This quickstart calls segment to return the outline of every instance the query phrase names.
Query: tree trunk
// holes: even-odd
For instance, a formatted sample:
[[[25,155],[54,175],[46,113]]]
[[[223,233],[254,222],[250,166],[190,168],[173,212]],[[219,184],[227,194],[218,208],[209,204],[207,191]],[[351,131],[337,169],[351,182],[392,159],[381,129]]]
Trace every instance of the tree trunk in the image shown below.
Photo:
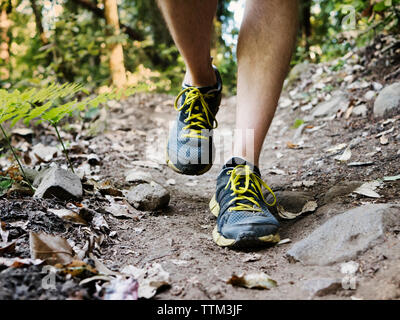
[[[101,18],[105,18],[105,11],[97,7],[97,5],[93,2],[89,0],[70,0],[75,3],[92,12],[97,16]],[[126,25],[122,24],[120,24],[120,28],[122,29],[122,32],[126,33],[129,37],[130,39],[134,41],[135,40],[140,41],[144,40],[144,36],[140,34],[130,27]]]
[[[123,50],[121,43],[114,43],[110,45],[110,53],[109,62],[113,85],[114,85],[118,88],[121,88],[125,86],[127,81],[124,63]],[[112,35],[117,37],[120,33],[120,30],[117,4],[116,0],[104,0],[104,12],[107,24],[113,28]]]
[[[41,17],[41,8],[37,6],[36,1],[37,0],[30,0],[32,9],[35,17],[36,29],[37,27],[37,32],[43,44],[43,45],[47,45],[49,42],[44,32],[44,30]]]
[[[0,79],[5,80],[9,79],[10,74],[9,69],[9,61],[10,57],[9,46],[9,42],[8,31],[11,25],[11,21],[8,18],[8,13],[7,15],[9,3],[10,2],[0,1],[0,58],[2,62],[0,66]]]

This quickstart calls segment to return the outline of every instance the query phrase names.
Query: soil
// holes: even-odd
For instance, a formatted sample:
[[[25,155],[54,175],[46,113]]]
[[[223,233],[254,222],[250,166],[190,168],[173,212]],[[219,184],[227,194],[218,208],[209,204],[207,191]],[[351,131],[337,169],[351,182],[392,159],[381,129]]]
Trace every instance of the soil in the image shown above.
[[[399,203],[400,181],[387,182],[377,192],[382,196],[376,199],[353,194],[336,195],[327,201],[323,198],[330,188],[357,181],[369,181],[400,174],[399,150],[400,114],[392,114],[393,122],[387,123],[386,119],[375,118],[372,113],[373,102],[367,102],[369,114],[365,117],[338,115],[333,120],[319,119],[309,121],[301,136],[294,137],[299,130],[292,127],[296,119],[303,119],[306,113],[299,108],[279,107],[265,142],[260,163],[262,177],[274,191],[305,191],[313,196],[318,204],[317,210],[293,220],[281,220],[281,239],[289,238],[292,242],[260,249],[234,250],[219,247],[213,242],[211,234],[216,221],[208,209],[208,203],[215,190],[215,179],[225,159],[221,155],[210,171],[201,176],[191,177],[177,174],[164,165],[164,149],[170,123],[177,116],[173,106],[174,97],[161,94],[138,94],[121,102],[110,105],[106,121],[107,130],[93,138],[80,134],[72,134],[87,153],[96,153],[100,159],[98,174],[100,181],[110,180],[119,190],[127,190],[133,185],[125,182],[127,169],[135,168],[151,173],[154,180],[167,188],[171,195],[169,207],[155,212],[141,212],[136,219],[122,219],[104,213],[109,228],[95,255],[111,270],[120,270],[126,265],[142,267],[151,262],[158,262],[170,275],[170,285],[159,290],[155,299],[400,299],[400,282],[398,264],[400,257],[400,236],[398,232],[388,234],[384,241],[368,251],[360,253],[356,260],[361,266],[357,278],[357,288],[352,290],[339,289],[321,297],[313,297],[303,288],[306,280],[320,278],[342,278],[339,265],[325,266],[307,266],[289,261],[285,255],[291,245],[307,236],[330,217],[366,203]],[[0,219],[8,225],[11,239],[18,239],[17,253],[18,257],[29,257],[28,230],[41,231],[61,235],[82,247],[85,242],[85,233],[80,227],[65,225],[64,221],[46,212],[48,208],[63,208],[67,203],[54,200],[39,200],[13,195],[0,199]],[[7,299],[97,299],[93,286],[78,286],[79,279],[57,276],[57,289],[46,290],[39,287],[44,274],[38,266],[17,269],[9,268],[0,273],[0,299]],[[232,286],[226,282],[232,275],[263,271],[277,281],[278,286],[270,290],[256,290]],[[219,127],[216,132],[228,132],[234,128],[235,112],[235,97],[225,97],[218,115]],[[369,165],[353,167],[333,159],[325,150],[338,144],[353,142],[351,162],[372,161]],[[377,81],[385,85],[399,80],[399,76],[386,80],[383,73],[367,72],[364,67],[356,76],[370,83]],[[99,211],[108,201],[96,193],[86,192],[84,202],[89,208]],[[375,135],[394,126],[394,130],[388,137],[390,142],[383,146]],[[294,187],[293,182],[316,181],[311,187]],[[42,127],[42,140],[53,141],[55,137]],[[289,97],[289,91],[301,84],[299,80],[285,89],[283,96]],[[355,99],[360,99],[368,89],[359,89],[353,93]],[[385,75],[394,71],[400,66],[398,61]],[[78,166],[83,161],[75,156],[74,165]],[[330,85],[337,86],[335,74]],[[291,144],[298,144],[299,148],[290,148]],[[112,238],[109,232],[117,232]]]

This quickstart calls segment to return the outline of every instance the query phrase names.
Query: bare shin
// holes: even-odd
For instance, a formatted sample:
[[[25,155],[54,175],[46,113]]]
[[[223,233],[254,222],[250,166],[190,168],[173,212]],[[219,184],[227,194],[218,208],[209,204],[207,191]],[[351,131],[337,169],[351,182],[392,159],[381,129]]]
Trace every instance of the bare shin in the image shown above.
[[[184,60],[187,68],[184,81],[188,84],[196,86],[203,86],[214,85],[216,82],[215,74],[212,68],[210,53],[211,38],[213,23],[213,19],[215,15],[217,6],[217,0],[158,0],[158,4],[167,23],[174,41]]]
[[[260,154],[264,140],[273,118],[282,88],[283,82],[287,72],[296,37],[298,10],[297,0],[247,0],[244,19],[240,30],[237,50],[238,60],[238,77],[237,100],[236,130],[239,134],[234,143],[234,155],[243,157],[258,165]]]

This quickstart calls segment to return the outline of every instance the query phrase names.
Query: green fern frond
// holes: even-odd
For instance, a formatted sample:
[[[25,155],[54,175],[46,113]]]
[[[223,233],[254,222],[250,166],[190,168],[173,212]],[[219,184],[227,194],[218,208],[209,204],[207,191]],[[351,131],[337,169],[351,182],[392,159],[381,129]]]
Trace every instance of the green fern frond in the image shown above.
[[[0,88],[0,129],[4,136],[20,168],[21,172],[31,189],[34,190],[26,176],[22,165],[2,125],[6,120],[11,120],[11,126],[14,126],[21,118],[27,126],[34,119],[39,118],[38,122],[47,121],[54,127],[58,138],[62,146],[67,160],[72,172],[74,172],[72,164],[68,156],[68,152],[61,138],[57,125],[65,116],[71,115],[76,111],[84,111],[88,106],[92,108],[113,99],[121,99],[122,96],[129,96],[135,92],[135,88],[129,88],[125,90],[113,91],[109,93],[100,94],[94,97],[88,97],[80,101],[76,99],[63,103],[63,99],[71,98],[79,92],[88,93],[81,84],[73,83],[57,84],[53,83],[42,89],[31,88],[22,92],[16,90],[9,92]]]
[[[34,88],[28,89],[22,92],[15,90],[11,92],[1,89],[0,92],[0,124],[8,120],[12,119],[12,126],[22,119],[27,126],[34,118],[41,118],[50,122],[57,123],[66,116],[70,115],[77,110],[82,111],[89,107],[93,108],[112,99],[120,100],[122,96],[127,96],[131,95],[135,92],[135,88],[130,88],[123,90],[113,90],[112,92],[100,94],[94,97],[88,97],[78,102],[76,99],[62,104],[62,99],[71,98],[75,95],[80,92],[88,94],[87,90],[80,84],[76,83],[70,83],[60,84],[52,83],[46,87],[38,89]]]

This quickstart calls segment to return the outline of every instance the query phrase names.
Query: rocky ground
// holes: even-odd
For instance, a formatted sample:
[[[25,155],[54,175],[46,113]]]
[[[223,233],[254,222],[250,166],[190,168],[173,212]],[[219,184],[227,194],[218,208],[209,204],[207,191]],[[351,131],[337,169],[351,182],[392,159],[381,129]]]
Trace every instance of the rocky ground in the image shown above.
[[[15,183],[0,199],[1,240],[0,245],[0,299],[131,299],[142,298],[165,299],[400,299],[400,148],[400,39],[388,36],[378,38],[370,47],[349,53],[343,58],[324,64],[300,64],[292,70],[286,82],[276,115],[264,146],[260,165],[263,178],[277,194],[278,205],[272,209],[281,222],[281,241],[278,245],[262,249],[239,251],[220,248],[213,243],[211,234],[216,221],[207,208],[215,187],[215,180],[224,158],[223,151],[234,125],[236,97],[224,98],[218,118],[220,125],[216,133],[217,149],[221,150],[212,169],[203,176],[189,177],[176,174],[164,164],[164,149],[169,126],[175,115],[172,96],[155,94],[138,94],[119,103],[113,101],[105,108],[87,113],[83,121],[64,125],[63,132],[76,174],[69,172],[54,132],[43,125],[32,129],[14,129],[12,139],[27,167],[37,170],[26,170],[36,190],[33,198],[30,190]],[[2,169],[11,166],[9,154],[0,158]],[[7,174],[18,176],[14,169],[9,169]]]

